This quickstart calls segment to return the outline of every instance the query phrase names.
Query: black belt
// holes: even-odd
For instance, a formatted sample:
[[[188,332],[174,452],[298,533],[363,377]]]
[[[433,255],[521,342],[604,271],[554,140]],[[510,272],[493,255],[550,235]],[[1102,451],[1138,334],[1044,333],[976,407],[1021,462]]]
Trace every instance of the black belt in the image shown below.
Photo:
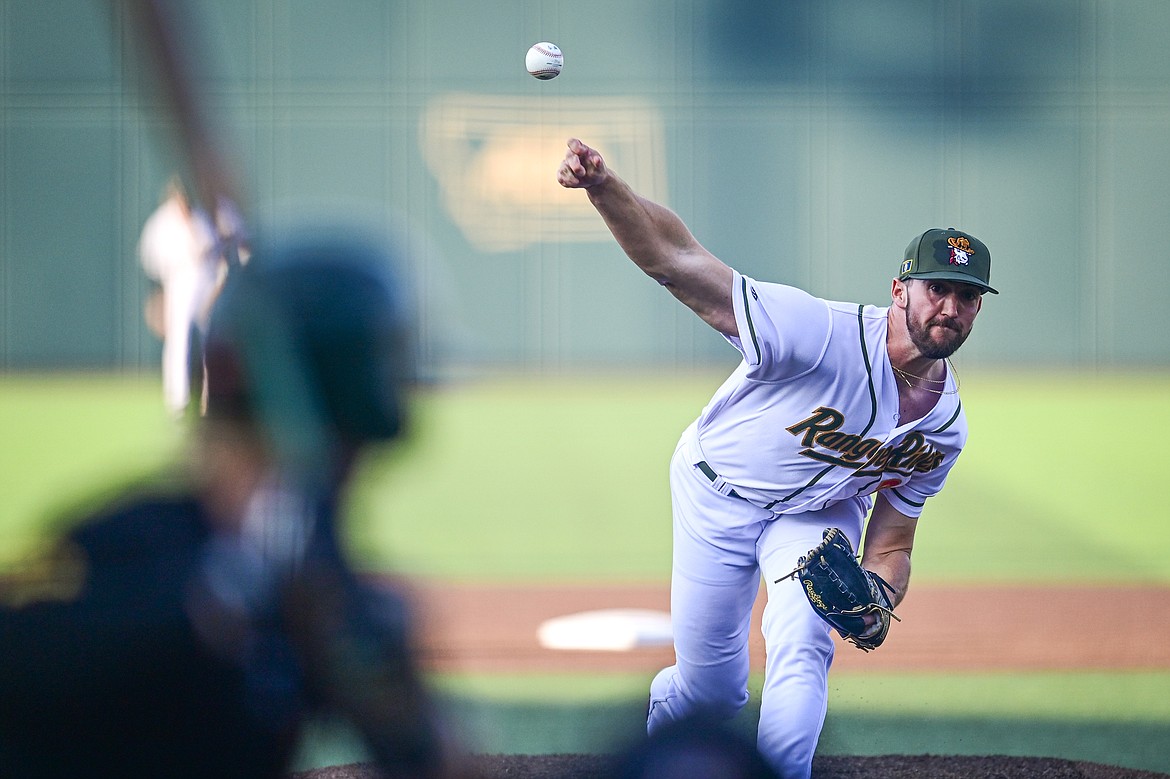
[[[714,484],[719,477],[718,476],[706,461],[699,461],[696,465],[703,474]],[[734,489],[730,489],[727,494],[731,497],[743,499]]]
[[[699,461],[696,465],[703,474],[714,484],[719,477],[706,461]],[[746,500],[733,489],[730,489],[727,494],[731,497]],[[781,501],[775,500],[762,507],[767,511]]]

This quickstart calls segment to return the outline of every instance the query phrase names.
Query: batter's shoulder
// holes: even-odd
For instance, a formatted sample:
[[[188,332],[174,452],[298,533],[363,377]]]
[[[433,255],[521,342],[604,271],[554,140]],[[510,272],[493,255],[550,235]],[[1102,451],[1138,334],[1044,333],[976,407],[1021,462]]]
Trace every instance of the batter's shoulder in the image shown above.
[[[124,555],[133,549],[146,553],[170,548],[195,546],[205,539],[209,531],[201,505],[192,494],[153,494],[147,493],[124,496],[81,520],[70,534],[73,540],[85,548],[94,556]]]

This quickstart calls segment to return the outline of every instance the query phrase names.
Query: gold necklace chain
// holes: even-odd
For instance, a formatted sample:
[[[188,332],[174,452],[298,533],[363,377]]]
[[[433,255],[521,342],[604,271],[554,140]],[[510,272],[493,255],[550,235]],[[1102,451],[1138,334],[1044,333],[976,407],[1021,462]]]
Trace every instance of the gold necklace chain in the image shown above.
[[[906,384],[908,388],[915,389],[914,385],[910,381],[911,377],[925,384],[945,385],[947,379],[937,380],[931,379],[915,375],[901,369],[891,363],[891,367],[896,374],[901,377]],[[942,395],[956,394],[959,390],[959,379],[958,375],[949,359],[946,362],[950,372],[954,375],[956,386],[953,390],[937,389],[922,385],[916,388],[935,394]]]

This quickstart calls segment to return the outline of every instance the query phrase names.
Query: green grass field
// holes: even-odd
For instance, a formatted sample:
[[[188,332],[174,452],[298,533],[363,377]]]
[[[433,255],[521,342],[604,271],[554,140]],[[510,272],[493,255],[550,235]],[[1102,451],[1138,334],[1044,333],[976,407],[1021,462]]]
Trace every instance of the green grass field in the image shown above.
[[[818,751],[823,754],[924,754],[1046,756],[1170,772],[1170,748],[1165,741],[1170,722],[1169,671],[1136,673],[976,673],[961,675],[898,673],[839,673],[830,677],[830,707]],[[460,677],[440,680],[440,687],[457,721],[488,750],[513,753],[601,752],[636,735],[644,724],[646,678],[636,674],[589,676],[589,685],[567,685],[561,676]],[[753,732],[758,706],[758,678],[751,702],[735,723],[746,732]]]
[[[666,468],[676,440],[721,380],[717,375],[640,378],[613,376],[584,379],[502,380],[423,397],[415,442],[365,486],[364,516],[386,518],[357,525],[355,544],[362,555],[376,561],[389,549],[396,564],[407,571],[462,578],[660,579],[668,572],[670,526]],[[1155,489],[1164,460],[1157,454],[1170,431],[1170,374],[1098,376],[1057,374],[1024,380],[1013,375],[964,377],[964,401],[973,434],[945,492],[930,503],[921,523],[915,558],[915,581],[1092,581],[1170,583],[1170,524]]]
[[[669,508],[665,468],[677,437],[721,380],[717,374],[611,375],[551,378],[509,377],[430,389],[418,395],[412,438],[366,462],[353,503],[350,541],[356,557],[367,567],[443,579],[507,581],[665,581],[669,568]],[[1170,585],[1170,526],[1159,492],[1162,443],[1170,437],[1170,371],[1107,374],[963,371],[963,395],[973,435],[944,493],[930,503],[920,525],[915,561],[915,583],[1050,582]],[[914,753],[1047,755],[1170,772],[1170,669],[1142,673],[1000,674],[837,674],[821,751],[832,754]],[[162,412],[161,391],[153,376],[9,376],[0,377],[0,568],[20,562],[75,507],[89,504],[121,484],[182,457],[183,430]],[[581,677],[451,677],[435,679],[459,721],[484,751],[537,752],[601,750],[639,728],[647,679],[625,675]],[[333,763],[353,754],[343,736],[323,731],[305,754],[305,765]]]
[[[351,540],[356,556],[369,567],[460,579],[661,580],[669,565],[669,504],[665,468],[677,437],[721,380],[717,374],[643,376],[612,375],[569,378],[501,378],[420,392],[411,439],[367,461],[354,501]],[[1170,524],[1156,487],[1162,475],[1161,445],[1170,435],[1170,373],[1087,375],[1056,373],[1024,379],[1013,373],[985,375],[964,375],[964,401],[973,434],[945,492],[930,503],[921,522],[915,558],[916,582],[1011,581],[1098,581],[1170,584]],[[0,533],[4,550],[0,563],[9,562],[44,534],[46,520],[71,505],[182,455],[182,428],[165,417],[154,378],[98,376],[44,377],[0,376]]]

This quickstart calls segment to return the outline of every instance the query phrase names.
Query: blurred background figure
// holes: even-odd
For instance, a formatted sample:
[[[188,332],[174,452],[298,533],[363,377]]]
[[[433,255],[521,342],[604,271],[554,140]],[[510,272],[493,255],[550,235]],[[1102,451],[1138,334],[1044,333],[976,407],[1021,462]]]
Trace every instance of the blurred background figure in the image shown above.
[[[351,475],[363,451],[403,434],[412,365],[409,348],[412,317],[384,249],[348,237],[320,236],[259,252],[251,263],[231,271],[210,317],[204,351],[207,368],[207,413],[197,422],[191,466],[174,484],[122,496],[78,525],[47,557],[0,593],[0,776],[124,775],[128,776],[277,777],[287,773],[305,723],[314,714],[347,720],[363,737],[371,759],[385,776],[435,777],[449,775],[452,750],[415,663],[413,617],[408,597],[360,581],[343,555],[338,521]]]
[[[176,417],[185,411],[191,395],[190,346],[192,327],[206,323],[206,305],[218,277],[217,266],[210,261],[215,242],[206,220],[195,213],[180,178],[173,175],[167,183],[162,202],[145,222],[138,244],[139,259],[146,276],[157,285],[146,303],[146,320],[152,331],[163,340],[162,366],[164,399],[168,410]]]

